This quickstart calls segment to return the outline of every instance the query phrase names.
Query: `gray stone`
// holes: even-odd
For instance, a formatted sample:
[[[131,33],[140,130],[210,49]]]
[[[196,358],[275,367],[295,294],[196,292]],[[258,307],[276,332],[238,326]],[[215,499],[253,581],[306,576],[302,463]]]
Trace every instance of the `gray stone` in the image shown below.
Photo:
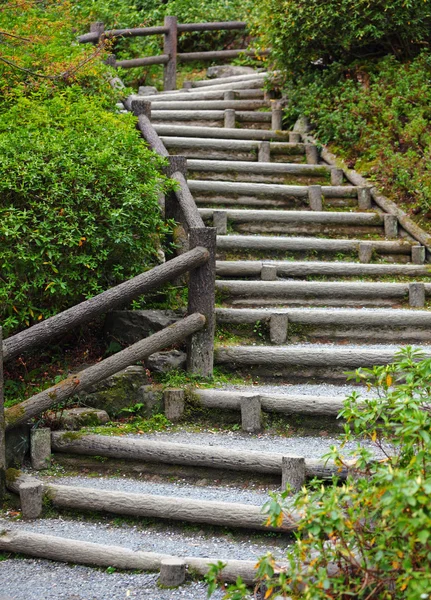
[[[133,344],[170,325],[176,322],[184,316],[179,312],[168,310],[140,310],[130,311],[126,310],[124,311],[114,311],[106,315],[104,327],[104,332],[108,340],[128,345]]]
[[[65,410],[49,414],[50,422],[64,429],[71,430],[77,430],[85,426],[94,426],[106,424],[110,419],[108,414],[105,410],[88,407],[80,407]]]
[[[34,519],[39,518],[42,512],[43,496],[43,486],[41,482],[37,481],[22,483],[19,488],[20,501],[21,505],[22,515],[24,519]]]
[[[143,404],[143,408],[141,409],[140,414],[142,414],[149,418],[150,417],[156,414],[159,414],[163,412],[163,392],[160,386],[152,385],[145,385],[138,389],[139,396],[136,403]]]
[[[31,430],[31,460],[32,468],[36,470],[42,470],[50,467],[51,463],[51,430],[48,428],[43,428],[41,429],[35,429]]]
[[[245,66],[221,65],[216,66],[212,66],[207,69],[207,78],[218,78],[235,76],[253,74],[258,73],[254,68]]]
[[[30,448],[30,425],[20,425],[22,426],[15,427],[6,432],[6,464],[7,468],[19,468],[22,464],[26,455]]]
[[[163,396],[165,412],[165,415],[167,419],[173,422],[177,422],[183,417],[185,405],[185,395],[184,390],[180,389],[169,389],[164,391]]]
[[[176,369],[184,369],[186,365],[186,361],[187,357],[185,352],[177,350],[172,350],[168,351],[156,352],[147,359],[146,363],[150,371],[161,373],[166,373]]]
[[[139,86],[138,90],[138,94],[141,95],[153,95],[158,93],[158,91],[156,87],[152,86]]]
[[[142,401],[142,386],[149,383],[146,369],[141,366],[133,365],[123,370],[80,393],[78,397],[81,402],[89,406],[106,411],[110,417],[117,415],[122,409],[133,405]]]
[[[425,285],[422,283],[409,283],[409,305],[414,308],[423,308],[425,303]]]

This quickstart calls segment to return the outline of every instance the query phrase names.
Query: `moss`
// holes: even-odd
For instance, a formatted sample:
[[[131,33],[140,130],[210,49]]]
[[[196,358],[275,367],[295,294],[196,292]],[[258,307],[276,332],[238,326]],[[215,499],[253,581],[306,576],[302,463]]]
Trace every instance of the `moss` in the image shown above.
[[[21,475],[21,471],[17,469],[12,468],[8,468],[6,472],[6,481],[11,484],[15,482]]]
[[[22,420],[25,415],[25,411],[21,403],[14,406],[6,409],[5,413],[5,417],[6,427],[10,427],[15,425]]]
[[[87,435],[87,433],[82,431],[70,431],[62,434],[61,442],[62,441],[69,442],[69,443],[80,439],[86,435]]]

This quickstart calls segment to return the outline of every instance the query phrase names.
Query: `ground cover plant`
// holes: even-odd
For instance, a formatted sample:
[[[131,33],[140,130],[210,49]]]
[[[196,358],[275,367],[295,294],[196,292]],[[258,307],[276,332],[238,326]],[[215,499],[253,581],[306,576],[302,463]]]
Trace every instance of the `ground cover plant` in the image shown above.
[[[431,592],[431,514],[429,500],[431,489],[431,427],[429,399],[431,395],[431,359],[424,359],[421,351],[408,347],[397,354],[392,364],[357,371],[354,377],[373,390],[373,399],[361,399],[356,391],[346,401],[341,415],[346,419],[345,441],[358,440],[358,447],[353,456],[348,457],[334,447],[328,456],[348,471],[347,480],[325,487],[318,483],[304,489],[293,500],[288,491],[272,497],[265,507],[269,524],[275,524],[294,510],[301,514],[295,546],[287,555],[287,568],[281,568],[270,554],[259,560],[257,572],[258,580],[264,583],[267,590],[265,598],[288,597],[310,600],[324,599],[413,600],[430,598]],[[237,600],[249,596],[240,581],[228,591],[226,597]],[[210,575],[211,589],[216,588],[218,567]],[[378,451],[377,458],[372,450],[360,445],[367,439]]]

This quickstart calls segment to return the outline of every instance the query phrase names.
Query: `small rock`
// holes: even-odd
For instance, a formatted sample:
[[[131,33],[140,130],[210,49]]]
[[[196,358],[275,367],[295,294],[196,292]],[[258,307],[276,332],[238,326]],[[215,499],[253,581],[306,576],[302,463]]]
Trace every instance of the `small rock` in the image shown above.
[[[135,343],[168,326],[174,323],[183,317],[182,313],[171,310],[140,310],[130,311],[126,310],[124,311],[114,311],[106,315],[104,329],[104,333],[109,340],[128,345]]]
[[[49,413],[50,422],[65,429],[72,430],[77,430],[84,426],[94,426],[106,424],[110,420],[108,413],[104,410],[88,407],[67,409],[57,413]]]
[[[178,350],[172,350],[170,351],[165,351],[154,353],[147,359],[146,363],[149,369],[152,371],[160,373],[166,373],[172,370],[179,369],[184,369],[186,365],[186,353]]]
[[[251,67],[244,66],[222,65],[212,66],[207,69],[207,78],[217,78],[244,75],[252,74],[257,73],[255,69]]]
[[[139,86],[138,90],[138,94],[141,95],[153,95],[158,93],[158,91],[156,87],[152,86]]]

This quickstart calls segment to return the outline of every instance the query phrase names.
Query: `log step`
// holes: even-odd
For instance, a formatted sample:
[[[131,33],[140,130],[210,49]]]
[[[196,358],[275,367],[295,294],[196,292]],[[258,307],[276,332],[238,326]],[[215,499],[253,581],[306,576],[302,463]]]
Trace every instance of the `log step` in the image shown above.
[[[221,110],[232,109],[240,111],[252,111],[270,107],[270,102],[263,100],[201,100],[187,101],[159,100],[157,96],[153,96],[149,100],[154,111],[173,110],[177,110],[178,111],[191,109],[200,111],[207,110]]]
[[[230,196],[239,195],[285,198],[289,199],[291,198],[308,200],[311,192],[310,188],[314,188],[319,187],[319,196],[334,198],[358,198],[358,188],[351,186],[321,186],[289,185],[220,181],[212,181],[192,179],[187,182],[192,193],[217,194],[225,194]],[[284,144],[283,146],[295,147],[295,144]]]
[[[414,301],[417,284],[399,283],[320,281],[255,281],[217,280],[215,289],[234,305],[248,306],[253,305],[283,305],[287,302],[301,305],[302,303],[320,306],[383,306],[408,302],[420,308]],[[431,293],[431,284],[419,284],[426,298]]]
[[[205,138],[195,138],[168,136],[160,136],[163,142],[167,148],[190,149],[202,149],[223,150],[233,152],[258,152],[261,142],[254,140],[232,140]],[[278,142],[270,142],[270,151],[275,154],[296,155],[301,155],[305,154],[305,144],[300,143]]]
[[[211,89],[197,89],[193,90],[189,89],[176,90],[175,93],[167,92],[160,92],[156,94],[139,94],[132,97],[147,101],[159,100],[176,102],[177,101],[212,100],[224,100],[225,96],[226,90],[215,90]],[[243,89],[232,91],[234,99],[238,100],[245,99],[263,99],[265,94],[264,90],[251,88],[249,89]]]
[[[225,115],[224,110],[176,110],[159,110],[153,109],[151,115],[151,120],[153,124],[161,121],[224,121]],[[270,112],[242,111],[237,111],[235,115],[236,120],[241,123],[271,123],[272,116]]]
[[[288,142],[291,132],[285,132],[269,130],[252,130],[224,128],[218,127],[202,127],[156,124],[154,127],[157,133],[161,136],[185,137],[200,138],[226,139],[231,140],[235,139],[242,140],[275,141]],[[249,163],[247,168],[251,169]]]
[[[384,222],[384,216],[380,213],[340,212],[307,211],[260,210],[244,209],[226,209],[224,212],[228,221],[234,223],[248,223],[273,222],[291,224],[302,223],[306,224],[313,223],[325,225],[347,225],[358,226],[365,225],[379,227],[383,226]],[[215,212],[221,213],[217,209],[205,208],[198,208],[199,212],[203,219],[209,220],[213,218]]]
[[[284,251],[305,252],[314,251],[318,252],[359,253],[362,247],[363,240],[357,239],[331,239],[306,237],[263,236],[255,235],[217,235],[217,249],[220,251],[233,251],[250,250],[259,251],[263,250],[283,252]],[[411,255],[412,247],[419,245],[417,242],[412,242],[404,240],[396,240],[392,241],[380,240],[366,241],[375,252],[380,254]]]
[[[71,439],[67,432],[52,432],[52,451],[92,456],[102,456],[112,458],[137,460],[147,462],[183,465],[269,474],[281,474],[283,453],[277,453],[240,450],[215,445],[209,446],[205,445],[185,444],[118,437],[95,435],[84,435],[76,439]],[[306,476],[311,478],[316,477],[330,478],[337,470],[334,464],[319,459],[305,458]]]
[[[417,310],[377,309],[373,310],[343,309],[292,308],[241,309],[217,308],[216,313],[217,323],[238,335],[245,334],[244,325],[249,324],[249,335],[252,340],[262,343],[262,335],[275,344],[284,344],[296,339],[310,342],[358,340],[374,343],[384,342],[393,343],[394,339],[401,343],[426,343],[430,340],[429,332],[431,328],[431,312]],[[260,338],[256,333],[255,329],[259,325]]]
[[[216,272],[219,277],[227,277],[236,278],[240,277],[261,278],[263,265],[267,265],[276,268],[275,275],[279,277],[294,277],[302,279],[307,276],[344,277],[359,277],[404,276],[415,278],[431,278],[430,265],[402,264],[383,264],[344,262],[302,261],[239,261],[216,261]]]
[[[192,82],[192,88],[197,88],[208,87],[212,88],[227,85],[233,84],[235,86],[239,83],[244,84],[244,82],[249,83],[252,81],[256,81],[259,83],[259,87],[261,88],[264,80],[268,76],[269,72],[261,72],[261,73],[232,76],[230,77],[217,78],[209,80],[197,80]]]

